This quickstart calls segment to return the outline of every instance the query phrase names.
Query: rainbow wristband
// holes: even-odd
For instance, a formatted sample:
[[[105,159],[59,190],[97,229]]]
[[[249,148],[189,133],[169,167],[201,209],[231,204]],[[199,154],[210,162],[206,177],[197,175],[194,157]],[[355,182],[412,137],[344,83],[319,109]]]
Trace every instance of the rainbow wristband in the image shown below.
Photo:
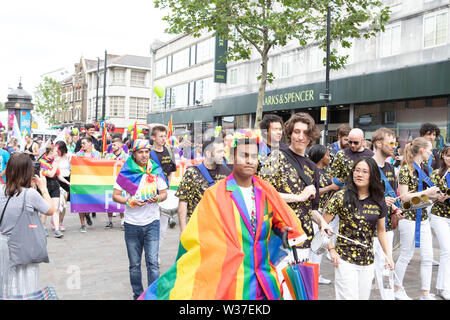
[[[126,202],[126,205],[130,207],[130,208],[134,208],[135,207],[135,203],[134,205],[132,198],[128,198]]]

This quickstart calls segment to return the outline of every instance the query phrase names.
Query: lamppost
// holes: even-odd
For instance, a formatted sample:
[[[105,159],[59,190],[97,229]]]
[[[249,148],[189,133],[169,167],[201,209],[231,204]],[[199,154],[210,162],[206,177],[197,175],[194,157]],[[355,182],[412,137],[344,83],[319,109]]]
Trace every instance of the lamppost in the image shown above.
[[[100,59],[101,58],[97,57],[97,77],[96,94],[96,100],[95,117],[95,121],[99,120],[98,119],[98,97],[99,79],[99,75]]]
[[[326,48],[326,70],[325,89],[325,93],[320,95],[320,99],[325,101],[325,108],[324,131],[324,138],[322,143],[326,144],[328,139],[328,111],[329,103],[331,100],[331,95],[329,92],[329,84],[330,62],[330,18],[331,14],[330,5],[327,8],[327,25]]]

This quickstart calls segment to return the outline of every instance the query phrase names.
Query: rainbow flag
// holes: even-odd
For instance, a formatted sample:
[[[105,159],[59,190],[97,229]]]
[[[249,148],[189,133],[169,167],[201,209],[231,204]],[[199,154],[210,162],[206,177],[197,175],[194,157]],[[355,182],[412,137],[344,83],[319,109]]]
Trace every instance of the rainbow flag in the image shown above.
[[[102,155],[104,155],[107,150],[107,130],[106,121],[103,121],[103,125],[102,140]]]
[[[207,299],[224,300],[252,300],[260,297],[257,288],[261,288],[267,299],[282,299],[280,285],[274,265],[280,257],[281,240],[278,236],[286,225],[294,228],[288,235],[289,239],[296,238],[302,243],[307,238],[296,215],[282,199],[272,186],[255,175],[252,180],[255,188],[256,214],[257,218],[256,233],[252,229],[244,200],[232,174],[207,190],[194,212],[180,238],[178,253],[175,264],[155,281],[150,286],[138,299],[146,299],[178,300],[194,299],[203,300]]]
[[[71,184],[70,188],[71,198],[71,211],[75,213],[100,212],[124,212],[126,205],[118,204],[112,200],[113,187],[116,181],[116,178],[124,162],[121,160],[114,160],[98,159],[73,156],[71,160]]]
[[[172,115],[171,114],[171,118],[168,123],[168,128],[167,139],[171,139],[170,138],[172,135],[174,130],[173,127]]]

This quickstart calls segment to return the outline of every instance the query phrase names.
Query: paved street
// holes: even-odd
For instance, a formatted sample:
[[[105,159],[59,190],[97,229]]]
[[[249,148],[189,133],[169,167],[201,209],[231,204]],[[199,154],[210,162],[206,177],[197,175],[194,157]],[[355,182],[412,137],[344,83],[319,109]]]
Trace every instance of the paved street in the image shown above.
[[[108,216],[104,213],[98,213],[87,233],[79,233],[80,222],[77,214],[67,214],[64,224],[67,230],[63,239],[55,239],[51,231],[48,240],[48,248],[50,263],[40,265],[40,287],[49,285],[55,287],[59,299],[82,300],[132,300],[132,292],[129,282],[127,254],[119,217],[113,218],[114,228],[109,230],[104,229]],[[165,272],[173,264],[178,248],[179,229],[178,225],[173,229],[168,228],[166,236],[160,252],[161,266],[161,273]],[[415,254],[405,275],[405,286],[408,294],[414,299],[418,299],[420,294],[419,252],[417,248]],[[335,300],[334,283],[330,285],[320,285],[318,297],[322,300]],[[326,278],[334,280],[333,266],[328,259],[324,256],[321,267],[321,273]],[[432,292],[435,292],[435,287],[437,272],[437,267],[433,267]],[[380,299],[379,290],[372,290],[371,299]],[[436,241],[434,241],[434,254],[435,260],[439,260]],[[146,283],[146,274],[143,261],[143,279]],[[394,252],[395,261],[399,252]]]

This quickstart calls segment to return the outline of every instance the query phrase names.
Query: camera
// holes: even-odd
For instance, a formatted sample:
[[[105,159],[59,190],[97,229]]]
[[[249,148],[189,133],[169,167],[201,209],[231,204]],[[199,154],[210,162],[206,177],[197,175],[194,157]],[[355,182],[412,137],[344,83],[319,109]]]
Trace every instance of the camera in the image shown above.
[[[33,163],[34,169],[34,174],[38,175],[39,177],[40,173],[41,166],[40,162],[36,161]]]

